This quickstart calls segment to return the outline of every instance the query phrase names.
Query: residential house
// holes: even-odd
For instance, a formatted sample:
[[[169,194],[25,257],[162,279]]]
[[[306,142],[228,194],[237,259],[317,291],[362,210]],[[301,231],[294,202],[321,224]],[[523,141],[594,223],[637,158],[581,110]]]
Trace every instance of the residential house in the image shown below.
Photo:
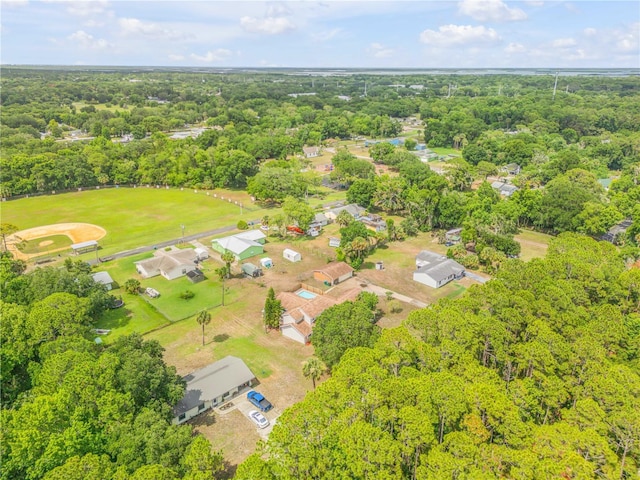
[[[311,158],[318,157],[320,154],[320,148],[316,146],[312,147],[305,146],[304,148],[303,146],[303,153],[306,159],[307,158]]]
[[[282,292],[277,295],[277,298],[281,303],[284,310],[282,315],[280,328],[282,335],[303,344],[309,343],[315,321],[318,316],[330,307],[347,301],[351,301],[355,300],[360,292],[360,288],[354,288],[345,292],[339,297],[335,298],[325,295],[317,295],[310,299],[304,298],[293,292]]]
[[[621,238],[625,236],[628,228],[632,225],[633,221],[631,218],[628,218],[610,228],[608,232],[604,234],[600,237],[600,240],[607,241],[611,243],[616,244],[620,241]]]
[[[329,220],[335,221],[338,215],[341,211],[346,210],[355,220],[359,220],[366,210],[366,209],[356,204],[349,204],[347,205],[341,206],[333,208],[324,212],[325,217]]]
[[[231,252],[235,257],[239,261],[264,253],[264,249],[263,245],[267,236],[260,230],[249,230],[234,235],[212,240],[212,249],[222,254],[226,252]]]
[[[117,285],[108,272],[97,272],[93,274],[92,273],[92,277],[95,282],[101,284],[105,286],[107,290],[112,290],[113,288],[117,288]]]
[[[145,278],[149,278],[161,275],[167,279],[170,280],[186,275],[187,273],[196,269],[196,265],[197,255],[194,250],[190,249],[174,250],[167,252],[159,250],[154,253],[154,257],[134,263],[138,272]]]
[[[354,272],[353,268],[344,262],[333,262],[328,264],[323,268],[318,270],[314,270],[313,275],[314,279],[328,285],[336,285],[352,277]]]
[[[459,279],[464,276],[465,268],[461,265],[453,260],[434,252],[423,250],[416,257],[416,271],[413,272],[413,280],[434,288],[438,288],[455,279]]]
[[[361,216],[359,220],[364,224],[367,228],[376,232],[381,232],[387,230],[386,222],[380,215],[370,214],[365,216]]]
[[[211,364],[182,378],[186,381],[186,388],[184,396],[173,409],[174,418],[173,424],[181,424],[207,410],[217,406],[240,394],[245,388],[250,387],[256,382],[256,377],[241,359],[233,356],[227,356],[221,360]]]
[[[501,168],[500,170],[510,175],[517,175],[521,172],[521,168],[519,164],[515,163],[509,163]]]
[[[496,189],[500,194],[507,197],[511,196],[514,192],[518,190],[516,186],[499,181],[496,181],[491,184],[492,188]]]

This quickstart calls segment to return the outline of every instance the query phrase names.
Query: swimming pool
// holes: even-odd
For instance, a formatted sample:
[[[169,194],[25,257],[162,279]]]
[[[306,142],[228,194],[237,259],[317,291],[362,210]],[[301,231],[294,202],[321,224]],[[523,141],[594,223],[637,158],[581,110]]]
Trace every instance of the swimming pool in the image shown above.
[[[316,294],[314,294],[306,290],[302,289],[301,289],[296,292],[296,295],[308,300],[312,299],[316,297]]]

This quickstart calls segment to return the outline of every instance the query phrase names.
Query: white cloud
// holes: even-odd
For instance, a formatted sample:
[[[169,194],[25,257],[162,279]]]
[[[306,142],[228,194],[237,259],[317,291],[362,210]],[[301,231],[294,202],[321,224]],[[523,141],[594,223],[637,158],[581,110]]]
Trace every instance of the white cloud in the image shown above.
[[[192,53],[189,57],[194,60],[207,63],[223,61],[229,58],[233,53],[229,50],[220,48],[213,51],[209,51],[203,56]]]
[[[375,42],[370,44],[368,51],[371,55],[377,58],[387,58],[393,56],[394,52],[394,49],[386,47],[379,43]]]
[[[240,19],[240,22],[242,28],[251,33],[262,33],[272,35],[284,33],[295,29],[295,25],[287,18],[283,17],[273,17],[269,16],[261,19],[254,17],[245,16]]]
[[[168,57],[169,60],[174,61],[181,61],[185,59],[185,57],[184,55],[174,54],[169,54]]]
[[[516,53],[522,53],[526,51],[526,49],[523,44],[512,42],[504,49],[505,52],[509,54]]]
[[[156,23],[148,22],[144,22],[135,18],[119,18],[118,23],[122,32],[126,35],[138,35],[155,39],[178,40],[188,39],[190,36],[179,31],[164,27]]]
[[[312,39],[316,41],[321,42],[327,41],[337,36],[342,32],[342,28],[334,28],[334,29],[317,32],[313,32],[310,34]]]
[[[5,7],[11,7],[15,6],[15,7],[28,5],[27,4],[29,3],[28,0],[0,0],[0,5],[4,6]]]
[[[613,35],[616,40],[615,42],[615,46],[618,51],[624,53],[638,53],[640,50],[640,22],[630,25],[626,31],[622,30],[618,30],[614,31]]]
[[[268,6],[266,17],[278,17],[291,15],[292,13],[291,9],[286,5],[282,3],[273,3]]]
[[[82,30],[78,30],[72,34],[67,37],[67,39],[72,41],[84,48],[95,49],[105,49],[113,46],[107,40],[103,39],[96,39],[90,34]]]
[[[478,21],[492,21],[497,22],[514,21],[518,21],[527,19],[527,14],[521,9],[508,7],[502,0],[462,0],[458,5],[458,13],[469,16]]]
[[[583,31],[584,35],[589,36],[589,37],[594,36],[598,33],[596,29],[594,28],[588,27],[590,28],[585,28]]]
[[[440,26],[438,31],[430,30],[424,30],[420,35],[420,41],[431,46],[442,47],[446,47],[460,45],[484,43],[487,44],[500,42],[501,38],[495,30],[491,28],[487,28],[483,26],[457,25],[446,25]]]
[[[544,5],[544,3],[543,1],[533,0],[525,0],[524,4],[525,3],[530,6],[535,7],[540,7]]]
[[[560,39],[556,39],[551,42],[551,46],[555,48],[568,48],[576,46],[577,44],[576,40],[573,38],[558,38]]]
[[[88,1],[68,1],[64,3],[67,5],[67,10],[70,14],[78,16],[86,16],[97,15],[101,14],[105,12],[109,5],[108,1],[104,0],[92,0]]]

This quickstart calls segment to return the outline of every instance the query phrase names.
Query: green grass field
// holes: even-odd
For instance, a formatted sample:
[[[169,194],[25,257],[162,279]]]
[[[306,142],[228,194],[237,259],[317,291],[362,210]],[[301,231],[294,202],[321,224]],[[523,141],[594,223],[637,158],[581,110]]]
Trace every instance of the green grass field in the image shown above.
[[[64,248],[70,247],[72,243],[71,239],[65,235],[53,235],[51,236],[43,237],[27,241],[17,244],[18,249],[25,254],[43,254]]]
[[[20,230],[45,225],[69,222],[83,222],[97,225],[107,230],[107,235],[99,241],[101,257],[120,251],[181,237],[182,233],[181,225],[185,226],[184,231],[186,235],[235,224],[241,219],[251,221],[274,212],[253,204],[246,193],[221,190],[217,190],[209,195],[201,191],[171,189],[131,188],[105,189],[28,198],[2,203],[2,218],[4,223],[15,224]],[[227,201],[228,197],[243,203],[242,215],[239,206]],[[212,197],[215,192],[218,198]]]

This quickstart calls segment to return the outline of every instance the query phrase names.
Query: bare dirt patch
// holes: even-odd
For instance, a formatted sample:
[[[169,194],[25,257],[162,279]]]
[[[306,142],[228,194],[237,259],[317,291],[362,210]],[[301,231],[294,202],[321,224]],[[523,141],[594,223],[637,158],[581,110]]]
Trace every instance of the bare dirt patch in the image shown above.
[[[42,255],[40,254],[27,254],[20,252],[17,247],[17,243],[55,235],[65,235],[69,237],[73,243],[79,243],[92,240],[98,240],[104,237],[107,232],[102,228],[96,225],[84,223],[62,223],[42,226],[20,231],[7,238],[7,248],[13,254],[14,258],[25,260]],[[40,246],[44,246],[47,241],[43,241]],[[65,248],[54,251],[67,250]]]

